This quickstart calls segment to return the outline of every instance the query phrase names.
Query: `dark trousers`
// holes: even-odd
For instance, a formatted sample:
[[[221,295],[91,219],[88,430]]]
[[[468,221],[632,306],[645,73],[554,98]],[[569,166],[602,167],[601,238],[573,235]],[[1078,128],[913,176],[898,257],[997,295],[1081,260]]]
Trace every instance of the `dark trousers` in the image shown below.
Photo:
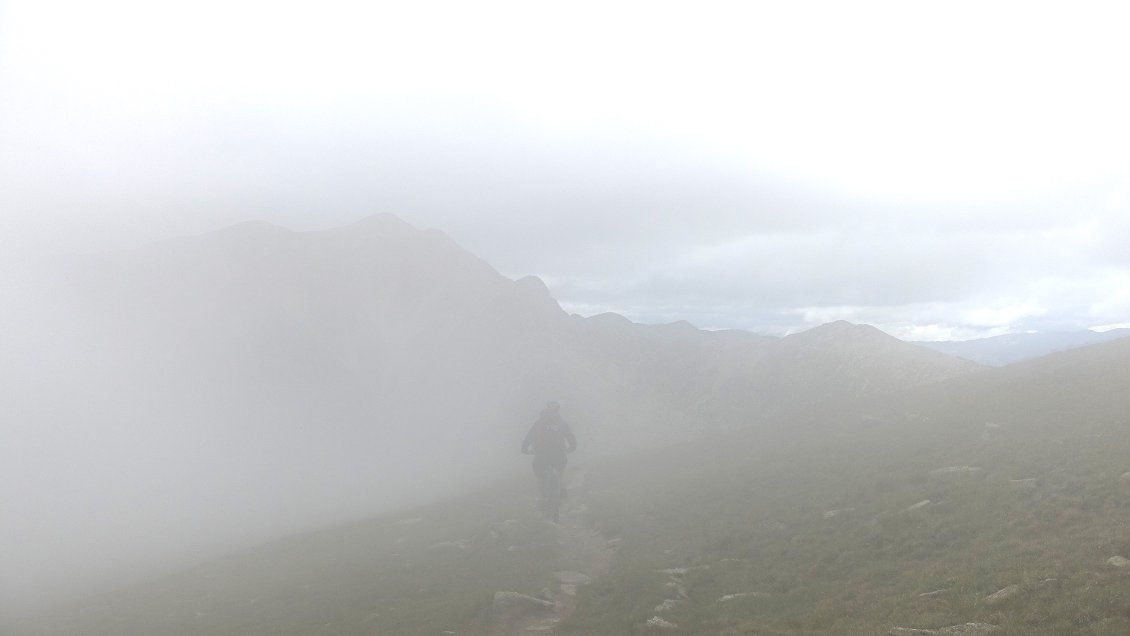
[[[552,466],[556,468],[558,472],[563,473],[567,462],[567,457],[564,453],[551,455],[536,455],[533,461],[532,466],[536,476],[540,477],[547,466]]]

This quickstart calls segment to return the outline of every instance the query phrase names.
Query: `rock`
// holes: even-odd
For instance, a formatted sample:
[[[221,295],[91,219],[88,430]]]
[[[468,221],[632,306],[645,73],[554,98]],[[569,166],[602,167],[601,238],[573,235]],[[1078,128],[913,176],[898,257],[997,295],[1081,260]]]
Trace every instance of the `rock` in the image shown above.
[[[496,539],[510,538],[514,536],[521,526],[521,522],[513,519],[509,519],[490,525],[489,529],[491,536]]]
[[[937,629],[919,629],[900,627],[896,627],[887,632],[892,636],[906,636],[921,635],[944,636],[980,636],[994,633],[999,629],[997,626],[985,623],[965,623],[965,624],[949,626]]]
[[[668,630],[672,630],[677,629],[677,625],[666,620],[658,616],[656,616],[646,621],[646,626],[652,628]]]
[[[1113,556],[1107,560],[1107,564],[1119,568],[1123,568],[1130,567],[1130,560],[1127,559],[1121,556]]]
[[[931,471],[929,475],[936,476],[959,475],[966,474],[973,474],[981,472],[983,470],[981,467],[967,466],[954,466],[939,468]]]
[[[494,594],[491,610],[495,613],[553,611],[556,606],[554,602],[510,591],[499,591]]]
[[[913,511],[918,510],[927,506],[931,504],[930,500],[926,499],[916,503],[906,508],[906,511]]]
[[[980,636],[986,634],[991,634],[999,630],[997,626],[985,623],[965,623],[967,624],[957,625],[941,628],[935,631],[937,634],[947,636]]]
[[[558,582],[563,584],[580,585],[588,584],[593,580],[586,574],[580,572],[564,570],[556,572],[554,576]]]
[[[666,588],[673,591],[679,599],[684,599],[688,598],[688,593],[686,587],[677,581],[668,581],[665,585]]]
[[[468,540],[464,539],[461,539],[457,541],[446,541],[437,543],[430,546],[429,549],[434,550],[446,550],[450,549],[463,550],[467,549]]]
[[[557,625],[560,621],[559,617],[549,617],[533,625],[526,627],[525,631],[530,632],[556,633]]]
[[[748,593],[737,593],[727,594],[719,598],[717,602],[723,603],[744,598],[769,596],[764,593],[754,592]]]
[[[679,601],[675,599],[665,599],[663,602],[655,607],[654,610],[657,614],[658,613],[664,612],[673,610]]]
[[[984,598],[983,601],[987,606],[993,606],[1001,604],[1010,599],[1020,594],[1021,590],[1018,585],[1012,584]]]
[[[918,593],[917,598],[935,598],[941,596],[950,592],[951,590],[948,588],[928,592],[919,594]]]

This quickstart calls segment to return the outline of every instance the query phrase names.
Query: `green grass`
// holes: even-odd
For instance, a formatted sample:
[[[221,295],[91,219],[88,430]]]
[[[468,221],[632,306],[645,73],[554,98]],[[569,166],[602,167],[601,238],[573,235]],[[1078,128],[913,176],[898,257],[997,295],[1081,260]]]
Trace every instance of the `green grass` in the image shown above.
[[[553,529],[535,516],[527,482],[502,483],[490,491],[335,529],[301,535],[215,561],[161,581],[121,591],[48,614],[26,628],[26,633],[101,636],[309,634],[439,634],[451,630],[466,635],[487,627],[493,593],[499,589],[537,595],[547,582],[547,572],[565,560]]]
[[[560,625],[560,634],[595,636],[651,633],[645,623],[659,612],[683,634],[884,634],[893,626],[932,628],[968,622],[992,622],[1005,634],[1130,634],[1130,573],[1105,564],[1114,555],[1130,556],[1130,486],[1119,479],[1130,467],[1130,417],[1124,400],[1096,400],[1051,384],[1021,402],[1000,387],[948,401],[945,393],[897,398],[852,412],[810,416],[753,432],[722,435],[589,467],[584,521],[619,542],[610,573],[581,588],[576,611]],[[536,519],[525,479],[487,491],[345,527],[296,537],[222,559],[169,579],[53,613],[24,633],[117,636],[164,634],[489,634],[491,595],[499,589],[538,595],[552,571],[573,563],[553,529]],[[1020,594],[996,606],[985,603],[986,596],[1009,585],[1020,586]],[[932,469],[963,465],[981,467],[979,472],[934,476]],[[1034,490],[1012,483],[1021,479],[1037,479]],[[655,607],[676,596],[680,602],[661,612]],[[681,577],[659,572],[668,568],[689,568]],[[918,510],[906,510],[924,499],[932,503]],[[435,546],[457,540],[463,547]]]
[[[1130,442],[1121,423],[1034,420],[998,431],[995,438],[983,439],[984,418],[923,421],[919,416],[900,415],[866,425],[840,422],[814,428],[791,445],[767,444],[752,435],[710,440],[607,467],[593,474],[592,522],[611,535],[623,537],[625,548],[616,556],[610,583],[586,591],[572,625],[577,634],[624,634],[625,616],[637,632],[669,593],[653,584],[663,578],[656,569],[691,567],[684,580],[688,598],[662,615],[689,634],[877,634],[896,626],[931,628],[967,622],[990,622],[1010,634],[1130,633],[1130,575],[1105,564],[1110,555],[1130,553],[1130,489],[1117,478],[1130,467]],[[1016,583],[1022,594],[991,608],[982,601],[988,594]],[[930,470],[952,465],[979,466],[982,472],[931,477]],[[1019,489],[1011,479],[1038,478],[1035,491]],[[929,498],[934,504],[909,512],[909,505]],[[824,511],[853,509],[826,520]],[[748,596],[720,602],[731,593]],[[918,595],[946,589],[930,598]]]

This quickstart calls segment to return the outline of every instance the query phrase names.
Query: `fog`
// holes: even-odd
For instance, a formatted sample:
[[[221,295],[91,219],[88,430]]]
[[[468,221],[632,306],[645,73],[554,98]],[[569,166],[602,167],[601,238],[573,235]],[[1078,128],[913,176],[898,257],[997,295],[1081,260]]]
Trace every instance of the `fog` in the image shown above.
[[[426,236],[399,236],[410,229],[394,227],[392,238],[357,227],[319,240],[254,223],[223,233],[103,255],[76,257],[47,268],[6,273],[3,318],[3,521],[3,605],[8,612],[39,606],[279,536],[413,504],[504,476],[523,466],[516,445],[546,396],[484,367],[452,370],[428,366],[486,364],[463,354],[487,345],[466,329],[454,335],[439,330],[451,318],[437,311],[455,299],[443,296],[437,278],[465,275],[469,286],[461,295],[489,292],[476,284],[504,286],[509,282],[452,245],[456,268],[434,259]],[[380,305],[393,298],[382,285],[408,286],[407,309]],[[372,256],[368,251],[386,248],[399,253]],[[382,260],[398,269],[381,272]]]
[[[999,461],[986,483],[1003,487],[1053,464],[1060,473],[1039,476],[1070,497],[1084,480],[1059,453],[1091,453],[1086,478],[1110,488],[1124,470],[1111,445],[1077,441],[1074,427],[1093,426],[1094,439],[1126,438],[1115,396],[1123,348],[1047,363],[996,372],[897,340],[953,340],[1130,326],[1130,93],[1124,80],[1129,14],[1117,3],[1074,10],[1001,4],[922,7],[897,3],[781,5],[607,2],[548,6],[519,3],[200,2],[185,6],[134,1],[0,0],[0,591],[0,617],[27,614],[308,530],[328,528],[491,486],[530,480],[521,437],[547,400],[559,400],[580,441],[576,462],[735,434],[771,461],[795,431],[842,423],[846,465],[870,452],[851,446],[856,434],[945,462]],[[886,489],[866,469],[825,478],[861,494],[888,541],[895,512],[926,498],[922,466],[895,466],[908,484]],[[880,418],[857,404],[936,382],[935,411],[913,402]],[[1044,416],[1037,441],[995,448],[999,428],[1016,432],[1029,416]],[[616,521],[617,493],[603,511],[612,528],[647,525],[662,499]],[[775,528],[784,505],[763,496],[754,529]],[[968,499],[1002,511],[1017,503],[991,488]],[[821,439],[797,453],[816,464],[835,452]],[[1078,424],[1071,409],[1094,402],[1112,411]],[[708,459],[690,462],[673,493],[711,467]],[[718,483],[746,469],[740,444]],[[1071,390],[1040,390],[1033,377],[1057,388],[1083,368]],[[761,555],[796,553],[769,540]],[[807,492],[801,474],[779,491]],[[1099,541],[1066,535],[1062,547]],[[907,522],[904,546],[921,549]],[[773,585],[796,579],[784,564]],[[744,490],[727,501],[744,511]]]

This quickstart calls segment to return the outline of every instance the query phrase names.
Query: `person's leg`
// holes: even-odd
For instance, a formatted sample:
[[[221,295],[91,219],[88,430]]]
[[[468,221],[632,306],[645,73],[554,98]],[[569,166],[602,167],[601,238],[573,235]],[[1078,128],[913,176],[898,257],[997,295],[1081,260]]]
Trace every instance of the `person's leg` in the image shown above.
[[[540,503],[543,496],[544,487],[545,471],[548,465],[542,457],[536,457],[532,463],[532,468],[536,478],[538,498]]]
[[[565,499],[567,492],[565,474],[565,469],[567,462],[567,456],[563,454],[558,457],[554,458],[554,466],[557,470],[560,477],[559,484],[560,482],[560,495],[561,499]]]

